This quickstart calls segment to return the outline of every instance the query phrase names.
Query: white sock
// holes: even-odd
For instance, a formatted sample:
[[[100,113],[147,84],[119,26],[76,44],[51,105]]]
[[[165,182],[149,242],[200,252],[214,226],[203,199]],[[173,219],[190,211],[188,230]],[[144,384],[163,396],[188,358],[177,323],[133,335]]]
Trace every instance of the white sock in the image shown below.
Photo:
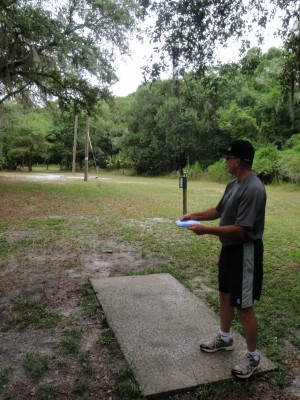
[[[230,332],[227,333],[227,332],[220,331],[220,333],[221,339],[227,343],[228,343],[231,337],[230,334]]]

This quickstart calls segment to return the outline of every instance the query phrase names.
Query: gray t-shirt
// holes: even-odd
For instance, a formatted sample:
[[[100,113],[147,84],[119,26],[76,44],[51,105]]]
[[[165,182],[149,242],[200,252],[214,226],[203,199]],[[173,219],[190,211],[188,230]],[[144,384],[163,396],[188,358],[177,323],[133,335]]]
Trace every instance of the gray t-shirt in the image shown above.
[[[244,243],[250,241],[261,239],[263,234],[265,218],[266,194],[264,186],[258,177],[253,173],[246,178],[240,181],[235,179],[228,183],[223,196],[216,208],[221,215],[220,220],[220,226],[235,225],[247,228],[247,239],[220,237],[222,245],[226,246]]]

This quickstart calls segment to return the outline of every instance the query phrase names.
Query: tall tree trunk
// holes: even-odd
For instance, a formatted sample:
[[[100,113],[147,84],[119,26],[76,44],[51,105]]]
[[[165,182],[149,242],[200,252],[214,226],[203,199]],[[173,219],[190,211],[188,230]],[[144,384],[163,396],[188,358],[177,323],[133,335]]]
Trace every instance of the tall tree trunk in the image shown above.
[[[78,114],[75,115],[74,130],[74,134],[73,151],[73,155],[72,170],[72,174],[75,175],[76,169],[76,155],[77,139],[78,121]]]
[[[31,172],[32,172],[32,153],[30,152],[28,160],[28,171]]]
[[[89,131],[90,121],[90,117],[88,114],[86,122],[86,130],[85,147],[85,154],[84,171],[84,181],[87,181],[88,179],[88,164],[89,146]]]
[[[291,125],[291,129],[294,134],[295,132],[294,133],[295,125],[295,77],[294,72],[291,73],[290,84],[290,88],[289,105],[290,113]]]

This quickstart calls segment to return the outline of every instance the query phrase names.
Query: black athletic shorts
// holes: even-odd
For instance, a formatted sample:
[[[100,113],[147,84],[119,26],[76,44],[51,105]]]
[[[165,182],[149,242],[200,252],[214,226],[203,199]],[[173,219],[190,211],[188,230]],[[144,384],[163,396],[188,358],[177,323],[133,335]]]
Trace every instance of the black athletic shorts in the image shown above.
[[[219,262],[219,273],[218,277],[219,281],[219,291],[225,293],[230,293],[231,305],[238,308],[246,308],[252,306],[255,300],[259,300],[261,295],[263,276],[263,243],[260,239],[256,241],[239,245],[227,246],[223,246],[221,252]]]

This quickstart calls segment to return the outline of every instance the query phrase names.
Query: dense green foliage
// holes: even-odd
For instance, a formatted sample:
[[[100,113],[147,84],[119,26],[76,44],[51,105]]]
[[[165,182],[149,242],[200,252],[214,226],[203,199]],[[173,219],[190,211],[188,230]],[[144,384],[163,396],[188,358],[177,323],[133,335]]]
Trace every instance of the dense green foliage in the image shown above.
[[[300,16],[298,3],[293,0],[253,0],[249,1],[215,0],[194,0],[190,1],[178,0],[149,0],[144,2],[148,6],[147,10],[150,15],[155,15],[155,22],[149,29],[148,33],[156,46],[156,50],[158,54],[158,61],[144,69],[151,77],[157,77],[167,67],[171,67],[175,78],[182,76],[191,71],[200,74],[207,65],[212,63],[215,57],[215,49],[218,45],[225,46],[229,39],[236,39],[241,41],[241,46],[244,50],[249,48],[250,44],[249,37],[250,32],[257,35],[259,42],[263,41],[265,31],[268,27],[268,23],[277,15],[281,14],[281,26],[278,26],[279,33],[285,42],[295,27],[299,27]],[[299,37],[293,43],[299,48]]]
[[[219,160],[218,147],[224,145],[237,138],[245,138],[251,140],[256,148],[255,169],[264,181],[268,182],[277,179],[299,182],[300,178],[299,166],[300,98],[299,89],[295,88],[293,107],[291,108],[289,90],[280,84],[285,63],[285,50],[272,48],[264,55],[258,48],[253,48],[238,62],[209,68],[202,78],[195,79],[193,75],[188,74],[178,82],[179,95],[174,95],[173,80],[156,81],[150,85],[140,86],[136,92],[126,97],[107,102],[99,102],[92,116],[90,127],[91,151],[90,163],[99,167],[113,169],[117,168],[130,169],[139,174],[161,175],[187,169],[191,177],[203,175],[208,167]],[[18,165],[31,167],[32,162],[56,163],[65,169],[71,169],[75,110],[61,111],[57,104],[53,103],[51,108],[31,108],[25,112],[16,105],[1,106],[2,117],[0,127],[1,159],[2,168],[14,168]],[[77,152],[77,164],[82,168],[84,157],[85,119],[87,114],[80,112],[79,117]],[[220,179],[225,176],[223,163],[219,163],[208,169],[208,175]]]
[[[59,99],[66,106],[71,100],[83,108],[88,110],[92,108],[99,98],[107,97],[109,86],[117,80],[113,65],[117,51],[123,54],[128,52],[128,39],[135,29],[137,18],[140,14],[138,4],[133,0],[116,1],[110,0],[61,0],[57,1],[41,0],[3,0],[0,5],[0,104],[8,99],[18,97],[26,104],[55,97]]]
[[[0,7],[0,168],[32,168],[32,163],[59,164],[62,169],[71,170],[75,149],[74,142],[75,120],[79,119],[76,153],[77,166],[82,168],[84,163],[87,132],[90,136],[90,164],[99,167],[128,169],[138,174],[162,175],[185,170],[193,177],[205,174],[220,179],[225,175],[217,148],[239,137],[251,140],[257,151],[255,167],[261,178],[268,182],[277,179],[299,182],[299,166],[300,99],[299,88],[300,60],[299,9],[294,1],[208,1],[196,0],[192,1],[78,0],[3,0]],[[113,100],[107,90],[116,79],[113,64],[117,52],[128,53],[128,40],[136,28],[138,20],[148,14],[154,19],[148,35],[157,46],[159,62],[148,70],[154,81],[141,86],[130,96]],[[268,26],[268,19],[276,15],[276,10],[282,10],[280,33],[285,42],[282,49],[272,48],[264,55],[258,46],[245,51],[239,62],[221,65],[214,62],[214,49],[220,44],[225,46],[231,38],[241,38],[245,50],[249,44],[245,35]],[[160,72],[170,66],[172,71],[172,79],[163,81],[158,79]],[[86,116],[90,117],[89,131],[86,127]]]
[[[246,138],[253,142],[257,150],[255,167],[260,176],[267,182],[279,178],[297,180],[289,172],[283,174],[282,156],[287,149],[292,153],[295,165],[300,161],[294,141],[289,140],[292,135],[300,132],[300,124],[299,91],[294,91],[295,102],[291,111],[289,93],[280,83],[285,62],[285,51],[273,48],[263,55],[258,48],[252,48],[239,62],[208,69],[204,76],[196,80],[192,75],[187,75],[178,82],[179,95],[174,95],[173,81],[157,81],[150,86],[140,87],[137,92],[130,96],[131,109],[127,110],[128,129],[119,140],[120,153],[133,160],[136,171],[141,174],[156,174],[169,173],[175,170],[181,170],[197,163],[201,165],[201,171],[219,159],[217,150],[219,146],[238,138]],[[226,174],[218,168],[224,169],[224,162],[209,169],[210,173],[219,179]]]

